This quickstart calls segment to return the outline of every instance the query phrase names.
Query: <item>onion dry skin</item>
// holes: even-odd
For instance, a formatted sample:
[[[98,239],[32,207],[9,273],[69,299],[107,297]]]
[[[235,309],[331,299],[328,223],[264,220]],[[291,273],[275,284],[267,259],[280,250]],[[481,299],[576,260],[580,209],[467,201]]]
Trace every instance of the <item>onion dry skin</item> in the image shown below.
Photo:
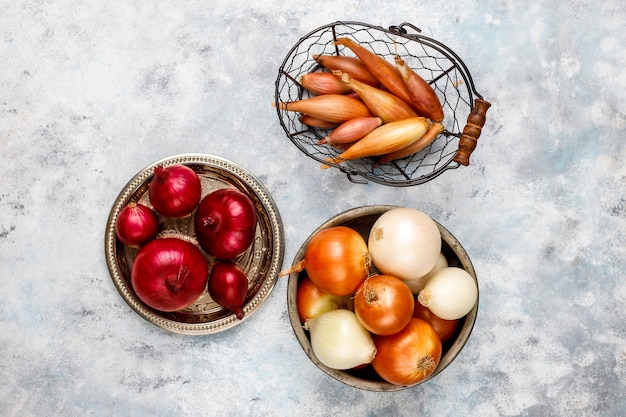
[[[305,250],[304,259],[279,274],[281,276],[306,269],[308,277],[319,289],[333,295],[344,296],[353,294],[359,286],[368,276],[371,263],[371,259],[367,249],[367,245],[363,237],[353,229],[345,226],[333,226],[319,231],[311,237]]]
[[[229,259],[237,257],[246,251],[251,245],[254,239],[257,222],[257,213],[253,202],[247,195],[240,191],[232,188],[224,188],[209,193],[201,200],[194,217],[194,229],[199,245],[210,255],[220,259]]]
[[[121,209],[115,221],[114,227],[116,235],[120,241],[126,245],[137,248],[146,243],[156,238],[159,228],[159,222],[156,213],[150,208],[142,204],[131,202]]]
[[[408,286],[398,278],[387,275],[374,275],[367,278],[358,288],[354,297],[354,308],[356,316],[366,329],[376,335],[389,335],[400,331],[406,326],[412,317],[415,303],[414,297]]]
[[[131,286],[141,301],[154,309],[167,312],[182,310],[195,302],[206,288],[208,276],[208,265],[200,249],[191,243],[177,238],[164,238],[152,240],[139,250],[131,268]]]
[[[229,261],[219,261],[213,267],[209,278],[208,287],[208,291],[213,300],[228,310],[234,313],[239,320],[243,319],[245,314],[243,309],[248,291],[248,280],[243,270],[234,263]]]
[[[155,167],[154,172],[154,176],[149,185],[149,193],[150,201],[155,210],[162,215],[167,217],[176,218],[184,217],[192,213],[198,204],[200,200],[202,192],[201,182],[198,176],[194,170],[187,166],[178,164],[167,167],[159,166]]]
[[[377,352],[372,363],[374,369],[380,377],[391,384],[405,386],[414,385],[430,376],[436,369],[440,361],[442,353],[442,344],[436,332],[431,325],[422,319],[412,318],[407,326],[399,332],[388,336],[373,336]]]

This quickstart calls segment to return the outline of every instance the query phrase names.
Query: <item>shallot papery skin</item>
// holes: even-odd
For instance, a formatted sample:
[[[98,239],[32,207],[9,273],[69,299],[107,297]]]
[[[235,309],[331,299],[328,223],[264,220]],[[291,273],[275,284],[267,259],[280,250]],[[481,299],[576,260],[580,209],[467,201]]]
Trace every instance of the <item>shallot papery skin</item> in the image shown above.
[[[342,81],[358,94],[373,115],[380,117],[384,123],[396,121],[418,116],[418,114],[403,100],[395,95],[388,92],[351,78],[347,73],[335,72],[336,75],[340,76]]]
[[[356,117],[362,117],[373,116],[366,105],[359,99],[345,95],[337,94],[326,94],[295,101],[279,103],[279,109],[301,113],[315,117],[333,123],[341,123]]]
[[[336,40],[335,44],[339,46],[345,46],[354,52],[367,69],[371,72],[386,89],[409,104],[411,100],[404,83],[395,65],[385,59],[381,56],[366,48],[350,38],[343,37]]]

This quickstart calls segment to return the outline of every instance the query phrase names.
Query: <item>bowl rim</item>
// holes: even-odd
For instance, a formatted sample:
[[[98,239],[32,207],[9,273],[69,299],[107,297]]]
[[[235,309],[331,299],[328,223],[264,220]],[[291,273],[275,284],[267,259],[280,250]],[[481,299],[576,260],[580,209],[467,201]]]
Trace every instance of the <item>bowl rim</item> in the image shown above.
[[[321,363],[314,355],[309,338],[300,321],[298,314],[296,300],[297,288],[301,272],[292,272],[288,277],[287,293],[288,314],[293,331],[301,347],[312,362],[327,375],[343,383],[363,390],[384,392],[404,390],[421,384],[433,378],[447,368],[458,355],[467,342],[475,324],[479,303],[478,297],[473,309],[466,315],[461,329],[454,342],[445,350],[437,367],[431,375],[419,382],[409,385],[396,385],[383,381],[376,381],[359,377],[346,372],[330,368]],[[315,229],[300,247],[293,260],[293,266],[303,259],[308,243],[317,232],[330,227],[342,225],[348,221],[367,216],[380,215],[394,208],[404,207],[395,205],[368,205],[349,209],[330,218]],[[454,253],[463,267],[472,277],[478,288],[478,281],[474,267],[467,253],[458,240],[440,223],[433,219],[440,230],[442,240]]]

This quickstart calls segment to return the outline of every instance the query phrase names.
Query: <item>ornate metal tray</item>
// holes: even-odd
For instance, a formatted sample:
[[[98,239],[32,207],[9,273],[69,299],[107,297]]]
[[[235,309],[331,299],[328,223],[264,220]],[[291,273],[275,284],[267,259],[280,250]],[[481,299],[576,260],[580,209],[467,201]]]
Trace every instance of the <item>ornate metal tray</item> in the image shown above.
[[[190,335],[201,335],[215,333],[231,328],[252,315],[268,297],[273,289],[283,261],[284,249],[284,231],[279,213],[269,193],[261,183],[241,166],[220,157],[202,154],[183,154],[160,160],[148,166],[135,175],[122,190],[114,203],[107,222],[105,238],[105,254],[109,271],[115,285],[122,297],[140,316],[155,325],[171,332]],[[130,202],[138,202],[150,206],[148,190],[156,165],[169,166],[181,163],[195,170],[201,179],[203,196],[214,190],[227,187],[233,187],[247,194],[254,202],[258,215],[258,222],[254,241],[250,248],[236,259],[237,264],[243,269],[250,281],[244,309],[245,315],[242,320],[213,301],[206,290],[194,304],[183,310],[171,313],[154,310],[143,303],[132,290],[130,272],[137,250],[122,244],[115,235],[114,224],[121,209]],[[160,229],[159,236],[174,235],[195,242],[192,215],[179,219],[171,219],[159,216]],[[211,268],[213,260],[205,254]]]

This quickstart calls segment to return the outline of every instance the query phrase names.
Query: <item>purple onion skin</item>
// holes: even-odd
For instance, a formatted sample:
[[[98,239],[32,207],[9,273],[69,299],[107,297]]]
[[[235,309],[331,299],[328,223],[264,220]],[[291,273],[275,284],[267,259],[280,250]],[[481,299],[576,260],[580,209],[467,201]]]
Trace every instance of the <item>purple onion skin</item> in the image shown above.
[[[207,285],[209,272],[207,262],[199,248],[189,242],[176,238],[159,238],[151,241],[139,250],[132,266],[131,273],[131,285],[140,300],[150,307],[160,311],[169,312],[181,310],[194,303],[204,291]]]
[[[172,218],[179,218],[191,214],[198,204],[201,198],[202,188],[200,179],[194,170],[184,165],[174,165],[167,167],[157,166],[154,170],[155,174],[149,185],[149,191],[150,201],[155,210],[161,215]]]
[[[248,280],[244,272],[235,263],[228,261],[219,261],[213,267],[209,278],[208,287],[208,291],[213,300],[236,315],[237,319],[242,320],[245,314],[243,309],[248,289]]]
[[[210,255],[220,259],[232,259],[244,253],[251,245],[254,239],[257,222],[257,214],[252,200],[242,192],[236,189],[224,188],[209,193],[200,201],[194,217],[194,230],[200,246]]]
[[[145,205],[131,202],[120,210],[114,225],[116,235],[120,241],[126,245],[137,248],[155,238],[158,234],[159,224],[158,218],[155,212],[150,208]]]

